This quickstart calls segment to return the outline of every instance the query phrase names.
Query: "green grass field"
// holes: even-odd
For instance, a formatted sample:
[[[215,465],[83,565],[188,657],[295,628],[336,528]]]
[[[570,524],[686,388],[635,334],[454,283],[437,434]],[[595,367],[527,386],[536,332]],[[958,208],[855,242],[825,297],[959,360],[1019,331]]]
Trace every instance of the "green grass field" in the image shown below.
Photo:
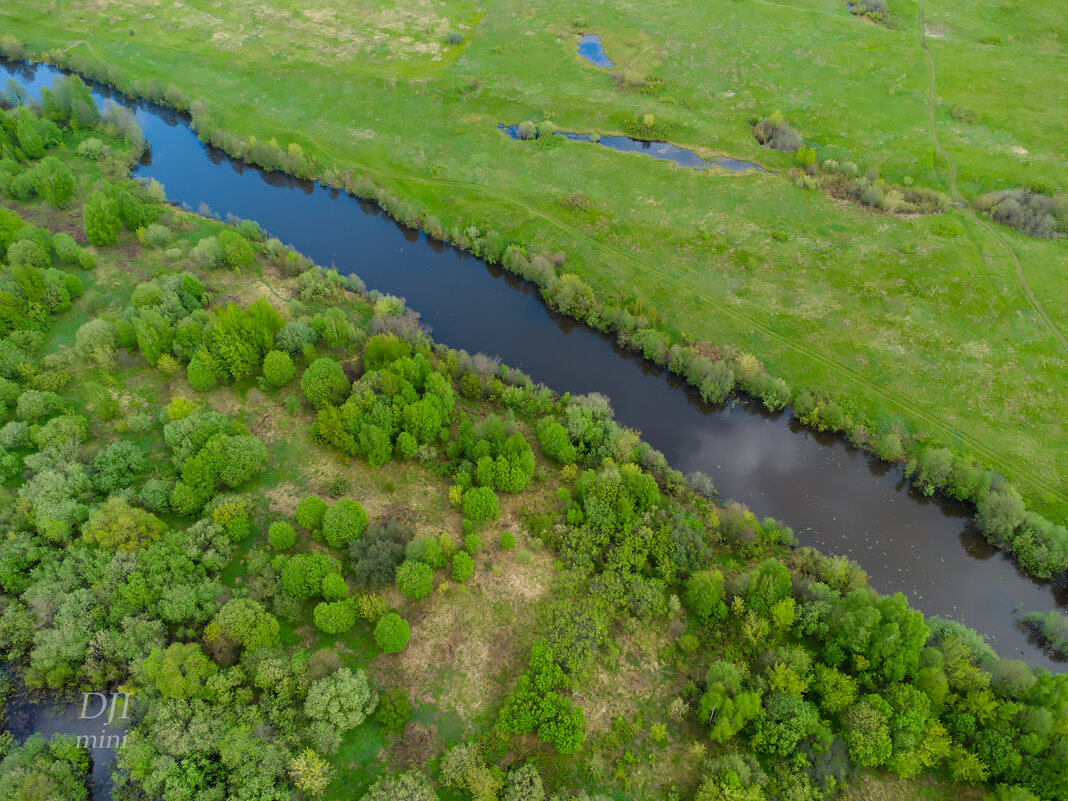
[[[1063,145],[1068,3],[977,2],[966,8],[891,0],[889,26],[853,16],[835,0],[642,4],[414,2],[383,4],[323,0],[312,7],[280,0],[254,3],[11,2],[0,13],[3,28],[37,54],[68,47],[120,69],[127,80],[154,81],[204,103],[225,129],[300,144],[325,167],[353,167],[451,225],[489,224],[533,251],[565,253],[567,266],[604,297],[639,298],[658,310],[667,327],[696,341],[733,344],[757,356],[787,381],[852,398],[868,418],[954,447],[1007,474],[1037,508],[1062,519],[1068,510],[1068,469],[1063,461],[1068,318],[1063,272],[1068,261],[1064,240],[1034,240],[980,218],[967,207],[932,216],[891,216],[800,187],[788,176],[696,172],[578,142],[546,150],[502,136],[496,123],[550,119],[563,129],[618,134],[634,115],[653,114],[675,143],[712,155],[752,160],[783,174],[792,168],[793,156],[762,149],[750,135],[750,120],[780,109],[824,158],[851,160],[895,183],[935,188],[967,202],[985,192],[1040,181],[1063,190],[1068,184]],[[575,54],[578,32],[599,32],[618,72],[663,82],[657,95],[620,90],[609,71],[592,67]],[[576,215],[557,201],[579,191],[589,197],[597,214]],[[459,46],[445,44],[450,30],[465,35]]]

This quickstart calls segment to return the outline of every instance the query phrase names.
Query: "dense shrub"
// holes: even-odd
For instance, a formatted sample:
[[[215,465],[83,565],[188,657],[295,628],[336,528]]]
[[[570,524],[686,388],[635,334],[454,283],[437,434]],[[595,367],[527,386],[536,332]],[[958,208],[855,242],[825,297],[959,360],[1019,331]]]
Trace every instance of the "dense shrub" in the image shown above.
[[[992,193],[981,197],[977,202],[978,207],[996,221],[1009,226],[1029,236],[1040,238],[1048,238],[1065,234],[1068,230],[1068,195],[1053,197],[1034,192],[1029,189],[1017,189]]]
[[[466,582],[472,575],[474,571],[474,561],[470,555],[463,551],[456,553],[453,557],[451,576],[456,581],[462,583]]]
[[[263,366],[263,375],[270,385],[277,388],[285,386],[295,376],[295,367],[293,361],[285,351],[272,350],[265,355]]]
[[[296,543],[296,533],[291,525],[284,521],[276,521],[270,525],[268,532],[268,541],[271,547],[276,550],[282,551],[290,549]]]
[[[327,358],[318,358],[304,372],[301,379],[301,387],[307,399],[315,408],[320,409],[326,406],[338,406],[343,402],[349,393],[350,389],[349,381],[340,365],[331,359]]]
[[[223,255],[223,259],[228,266],[235,270],[239,270],[252,264],[255,257],[255,252],[247,239],[230,229],[225,229],[218,234],[218,241]]]
[[[379,619],[374,630],[375,641],[384,653],[397,653],[403,650],[410,638],[410,627],[407,621],[395,613],[391,612]]]
[[[336,548],[345,548],[362,534],[367,526],[368,518],[366,512],[360,503],[352,499],[341,499],[326,511],[322,523],[322,530],[328,544]]]
[[[479,523],[495,519],[500,515],[498,499],[492,489],[488,487],[478,487],[468,490],[463,497],[463,513],[465,518],[473,523]]]
[[[397,521],[386,521],[371,525],[364,531],[363,535],[349,545],[349,562],[351,573],[356,581],[375,589],[387,586],[394,580],[397,568],[405,559],[405,546],[412,537],[412,529]]]
[[[296,521],[298,525],[315,533],[321,529],[324,517],[328,508],[328,504],[317,496],[308,496],[299,500],[296,510]]]
[[[782,113],[777,111],[757,122],[753,129],[753,133],[758,142],[766,147],[781,151],[792,152],[799,150],[803,144],[803,140],[800,134],[786,122]]]
[[[356,621],[355,605],[352,599],[346,599],[341,601],[329,602],[321,602],[315,606],[313,616],[316,627],[325,633],[333,635],[342,634],[352,628]]]
[[[396,569],[396,582],[399,590],[408,597],[418,600],[428,595],[433,588],[433,569],[428,565],[422,562],[411,560],[406,560]]]

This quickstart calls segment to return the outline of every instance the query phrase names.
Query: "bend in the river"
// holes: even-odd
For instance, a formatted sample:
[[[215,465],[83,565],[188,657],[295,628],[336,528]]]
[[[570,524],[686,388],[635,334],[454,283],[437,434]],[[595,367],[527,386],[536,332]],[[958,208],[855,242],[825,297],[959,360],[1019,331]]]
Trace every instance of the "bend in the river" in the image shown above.
[[[682,381],[630,352],[622,351],[610,337],[546,310],[536,286],[395,222],[376,206],[307,181],[249,166],[201,143],[180,115],[151,105],[124,101],[134,110],[152,149],[138,174],[160,180],[170,200],[258,221],[267,231],[322,264],[360,275],[369,287],[401,296],[432,326],[436,339],[453,347],[499,355],[505,363],[562,392],[601,392],[610,398],[619,423],[635,428],[679,470],[707,472],[724,497],[744,501],[758,516],[774,516],[796,529],[801,543],[853,558],[866,569],[876,590],[903,593],[923,612],[960,620],[984,634],[999,653],[1062,672],[1065,666],[1050,659],[1019,627],[1020,613],[1066,605],[1066,590],[1027,578],[1004,553],[986,544],[971,523],[966,507],[952,501],[924,498],[894,469],[849,446],[840,438],[810,432],[784,414],[770,415],[740,400],[719,408],[702,404]],[[47,67],[22,69],[0,62],[0,74],[15,75],[36,97],[57,71]]]

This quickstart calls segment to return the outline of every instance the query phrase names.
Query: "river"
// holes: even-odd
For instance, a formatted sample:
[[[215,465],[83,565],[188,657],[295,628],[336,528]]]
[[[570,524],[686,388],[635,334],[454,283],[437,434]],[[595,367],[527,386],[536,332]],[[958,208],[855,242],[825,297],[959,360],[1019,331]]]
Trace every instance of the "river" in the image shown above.
[[[715,407],[703,404],[680,379],[616,345],[613,339],[546,309],[536,286],[393,221],[376,206],[313,183],[246,165],[200,143],[182,116],[150,104],[126,102],[134,110],[152,150],[136,173],[161,181],[172,201],[258,221],[266,231],[323,265],[361,276],[369,287],[400,296],[431,326],[436,339],[453,347],[492,354],[560,392],[601,392],[610,398],[619,423],[636,428],[677,470],[708,473],[723,497],[744,502],[759,516],[773,516],[795,529],[801,543],[853,558],[869,573],[873,587],[884,592],[902,591],[924,613],[960,620],[980,632],[1000,654],[1063,673],[1068,666],[1049,657],[1018,626],[1023,612],[1067,606],[1068,590],[1029,578],[1003,553],[984,543],[961,503],[922,497],[904,478],[901,470],[881,463],[839,438],[807,431],[784,413],[769,415],[758,405],[739,400]],[[56,71],[0,62],[0,80],[13,75],[36,97]]]

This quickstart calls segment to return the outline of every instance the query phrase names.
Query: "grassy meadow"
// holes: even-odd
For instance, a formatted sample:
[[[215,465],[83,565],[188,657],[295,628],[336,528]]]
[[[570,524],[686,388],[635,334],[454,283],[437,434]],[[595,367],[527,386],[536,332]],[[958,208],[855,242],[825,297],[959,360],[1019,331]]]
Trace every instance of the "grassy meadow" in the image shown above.
[[[893,182],[941,190],[968,202],[983,192],[1041,181],[1055,188],[1068,186],[1060,109],[1068,84],[1064,45],[1066,4],[975,3],[966,10],[894,0],[887,25],[854,16],[834,0],[690,4],[588,3],[357,2],[268,3],[16,2],[0,11],[4,29],[37,55],[63,49],[106,63],[118,76],[195,100],[227,131],[300,145],[324,167],[354,168],[445,222],[492,226],[531,252],[564,253],[566,266],[602,296],[643,301],[677,337],[750,351],[794,386],[807,386],[848,399],[872,422],[955,448],[1008,475],[1035,507],[1060,519],[1068,509],[1061,423],[1065,415],[1063,331],[1068,331],[1064,240],[1032,240],[1005,227],[981,225],[967,207],[931,216],[892,216],[800,187],[788,176],[695,172],[578,142],[544,150],[502,136],[496,123],[548,119],[562,129],[618,135],[631,119],[651,114],[670,140],[703,153],[752,160],[782,174],[792,170],[793,155],[763,149],[750,134],[750,123],[778,108],[824,159],[848,160]],[[579,32],[599,32],[615,70],[593,68],[574,52]],[[580,215],[559,202],[578,192],[588,206]],[[649,78],[661,82],[655,94],[634,89]],[[932,54],[933,79],[919,43],[922,37]],[[934,134],[954,167],[935,153]],[[463,34],[462,44],[447,44],[449,32]]]

